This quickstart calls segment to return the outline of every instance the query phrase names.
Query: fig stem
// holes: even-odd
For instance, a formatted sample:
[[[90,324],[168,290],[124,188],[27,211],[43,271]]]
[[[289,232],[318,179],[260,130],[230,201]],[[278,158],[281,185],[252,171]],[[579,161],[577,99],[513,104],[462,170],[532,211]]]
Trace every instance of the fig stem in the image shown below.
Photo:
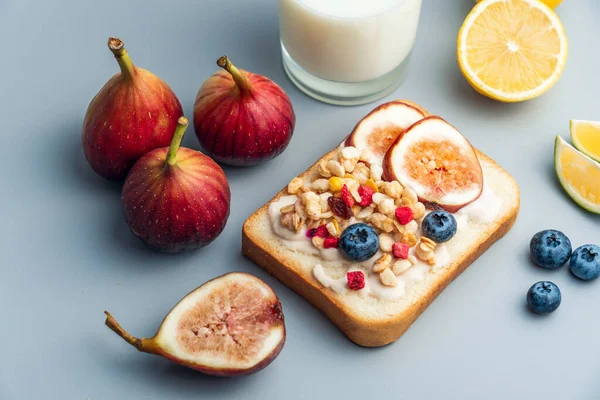
[[[166,159],[167,164],[171,166],[175,165],[177,161],[177,153],[181,143],[183,137],[189,122],[186,117],[183,116],[178,119],[177,124],[174,135],[169,148]]]
[[[252,90],[252,86],[248,78],[243,72],[233,65],[227,56],[221,56],[217,61],[217,65],[225,70],[231,74],[233,79],[241,93],[246,94],[250,93]]]
[[[135,74],[135,67],[126,49],[125,49],[123,41],[118,38],[114,37],[110,37],[108,40],[108,46],[111,51],[114,55],[120,67],[122,75],[127,79],[131,80]]]
[[[121,326],[108,311],[104,311],[107,317],[105,323],[111,330],[130,344],[135,347],[140,351],[147,352],[151,353],[153,346],[151,345],[152,339],[148,339],[144,338],[140,339],[133,336],[123,329]]]

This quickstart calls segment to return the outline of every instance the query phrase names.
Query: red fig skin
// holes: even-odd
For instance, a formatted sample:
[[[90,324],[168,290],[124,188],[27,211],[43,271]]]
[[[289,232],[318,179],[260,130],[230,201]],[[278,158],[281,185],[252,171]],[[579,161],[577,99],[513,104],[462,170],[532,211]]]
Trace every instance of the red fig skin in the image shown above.
[[[87,161],[95,172],[109,180],[122,181],[136,161],[143,155],[151,150],[169,145],[176,127],[178,118],[183,115],[181,104],[174,93],[167,84],[151,72],[133,65],[121,41],[116,38],[109,38],[109,46],[122,70],[112,77],[95,96],[89,105],[84,119],[82,131],[82,145]]]
[[[261,75],[238,69],[225,56],[220,58],[217,64],[225,69],[214,74],[203,83],[196,97],[194,108],[194,127],[196,135],[204,151],[220,163],[235,166],[250,166],[275,158],[285,150],[291,140],[295,124],[295,114],[289,97],[276,83]]]
[[[131,231],[151,248],[160,252],[173,253],[201,248],[212,242],[222,233],[230,213],[230,188],[226,177],[221,167],[210,158],[195,150],[178,147],[184,132],[176,133],[172,141],[176,142],[173,165],[168,162],[168,147],[153,150],[138,160],[129,173],[122,189],[122,197],[125,219]],[[188,120],[182,117],[185,122],[181,129],[185,130]]]

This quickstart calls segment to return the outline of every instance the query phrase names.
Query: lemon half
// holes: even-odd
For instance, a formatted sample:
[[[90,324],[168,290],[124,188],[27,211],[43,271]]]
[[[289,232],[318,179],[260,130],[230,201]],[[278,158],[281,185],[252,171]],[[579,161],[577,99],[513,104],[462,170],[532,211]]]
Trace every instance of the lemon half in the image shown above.
[[[459,32],[457,50],[458,63],[462,73],[475,90],[491,98],[505,102],[517,102],[537,97],[551,88],[562,74],[567,59],[568,45],[566,34],[559,18],[550,7],[538,0],[483,0],[474,7],[465,20]]]
[[[558,135],[555,142],[555,169],[559,180],[563,188],[573,200],[585,209],[591,212],[600,214],[600,164],[596,162],[576,149]]]
[[[600,121],[572,120],[570,122],[570,132],[571,140],[576,148],[580,151],[596,161],[600,161]]]

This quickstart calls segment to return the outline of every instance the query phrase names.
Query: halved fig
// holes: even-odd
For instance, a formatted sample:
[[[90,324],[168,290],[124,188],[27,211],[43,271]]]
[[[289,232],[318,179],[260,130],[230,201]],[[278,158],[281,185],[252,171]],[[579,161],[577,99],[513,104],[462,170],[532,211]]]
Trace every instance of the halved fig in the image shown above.
[[[412,188],[416,193],[420,201],[430,205],[436,205],[450,212],[454,212],[477,199],[481,194],[483,187],[483,173],[476,153],[470,142],[454,127],[438,116],[429,116],[415,123],[400,135],[385,156],[383,164],[384,178],[389,181],[397,179],[403,186]]]
[[[368,163],[381,165],[386,152],[400,134],[407,128],[417,121],[422,119],[427,115],[426,111],[416,104],[402,100],[397,100],[380,105],[360,120],[346,140],[345,146],[353,146],[363,153],[363,149],[368,149],[368,154],[365,159]]]
[[[269,365],[281,351],[285,343],[286,333],[281,303],[271,288],[261,280],[249,274],[234,271],[209,281],[188,294],[174,307],[164,319],[155,336],[151,338],[136,338],[125,331],[107,311],[106,325],[118,335],[142,352],[159,355],[185,366],[210,375],[223,376],[247,375],[258,371]]]

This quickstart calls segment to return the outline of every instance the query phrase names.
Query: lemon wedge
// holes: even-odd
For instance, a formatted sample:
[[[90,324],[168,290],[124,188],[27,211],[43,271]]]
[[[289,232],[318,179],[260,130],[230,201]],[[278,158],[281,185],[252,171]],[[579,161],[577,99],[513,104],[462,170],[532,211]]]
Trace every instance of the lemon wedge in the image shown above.
[[[559,180],[563,188],[573,200],[585,209],[591,212],[600,214],[600,164],[590,158],[576,149],[558,135],[555,142],[555,169]]]
[[[568,45],[566,34],[559,18],[551,8],[539,0],[484,0],[475,5],[465,20],[458,34],[457,55],[459,66],[464,76],[474,89],[490,98],[505,102],[516,102],[535,98],[550,89],[561,76],[567,59]]]
[[[570,120],[570,132],[571,140],[576,148],[580,151],[596,161],[600,161],[600,121]]]

